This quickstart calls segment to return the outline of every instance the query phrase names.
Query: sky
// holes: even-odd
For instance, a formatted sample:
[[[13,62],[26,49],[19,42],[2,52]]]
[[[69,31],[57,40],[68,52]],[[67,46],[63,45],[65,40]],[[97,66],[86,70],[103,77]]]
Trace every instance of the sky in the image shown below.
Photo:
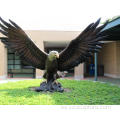
[[[119,0],[1,0],[0,3],[0,16],[4,19],[8,21],[8,19],[11,19],[24,29],[27,30],[53,30],[72,31],[80,31],[82,30],[89,24],[96,21],[97,19],[101,17],[102,18],[101,22],[105,21],[106,19],[111,18],[114,16],[120,15],[120,4]]]

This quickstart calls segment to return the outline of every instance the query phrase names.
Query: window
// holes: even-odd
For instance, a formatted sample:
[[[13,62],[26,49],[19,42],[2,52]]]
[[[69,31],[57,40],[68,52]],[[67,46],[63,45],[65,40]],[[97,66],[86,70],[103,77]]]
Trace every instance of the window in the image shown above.
[[[19,77],[17,78],[23,77],[27,77],[34,78],[35,76],[35,68],[31,66],[27,65],[28,64],[24,62],[26,61],[22,61],[19,56],[15,54],[12,50],[8,49],[8,77],[11,77],[9,78],[14,77]]]

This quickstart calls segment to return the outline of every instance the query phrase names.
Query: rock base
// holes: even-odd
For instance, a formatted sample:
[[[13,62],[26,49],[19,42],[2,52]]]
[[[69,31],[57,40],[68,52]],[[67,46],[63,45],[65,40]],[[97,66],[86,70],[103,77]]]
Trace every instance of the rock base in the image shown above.
[[[47,83],[46,80],[44,83],[43,81],[40,85],[40,87],[36,87],[35,90],[37,92],[48,92],[46,91],[53,92],[64,92],[64,89],[63,89],[61,84],[58,82]]]

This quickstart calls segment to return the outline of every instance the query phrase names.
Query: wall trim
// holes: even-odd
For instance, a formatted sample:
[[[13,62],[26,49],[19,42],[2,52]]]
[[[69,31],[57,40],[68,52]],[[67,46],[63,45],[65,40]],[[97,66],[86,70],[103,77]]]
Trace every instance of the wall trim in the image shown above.
[[[5,74],[4,76],[0,76],[0,79],[7,79],[7,76]]]
[[[120,78],[120,75],[111,74],[107,73],[104,73],[104,76],[114,78]]]
[[[37,76],[36,74],[36,79],[42,79],[44,77],[41,76]]]
[[[84,75],[75,75],[74,78],[76,80],[80,80],[84,79]]]

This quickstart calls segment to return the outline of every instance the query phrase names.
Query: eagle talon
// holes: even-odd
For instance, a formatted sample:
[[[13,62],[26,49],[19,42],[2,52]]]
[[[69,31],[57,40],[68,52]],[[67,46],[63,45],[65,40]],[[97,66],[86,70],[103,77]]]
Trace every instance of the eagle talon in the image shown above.
[[[58,82],[54,81],[55,82],[47,82],[49,83],[45,82],[42,82],[40,85],[40,87],[38,87],[34,90],[37,92],[43,92],[41,91],[47,92],[45,91],[54,92],[63,92],[65,90],[61,87],[63,86]]]

